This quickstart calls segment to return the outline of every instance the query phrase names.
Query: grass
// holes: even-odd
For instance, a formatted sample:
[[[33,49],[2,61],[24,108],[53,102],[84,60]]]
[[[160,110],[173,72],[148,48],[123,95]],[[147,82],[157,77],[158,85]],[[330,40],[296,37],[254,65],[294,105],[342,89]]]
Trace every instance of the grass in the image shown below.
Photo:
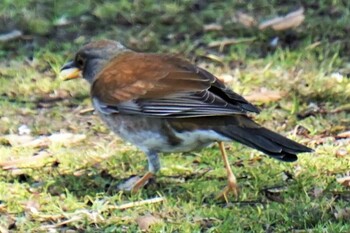
[[[62,1],[4,1],[0,13],[0,20],[5,25],[3,30],[21,29],[25,36],[21,39],[0,44],[0,166],[0,232],[141,232],[139,218],[150,214],[160,221],[149,228],[153,232],[350,232],[349,215],[350,189],[335,180],[349,173],[350,155],[349,138],[338,138],[338,134],[349,130],[350,70],[348,30],[349,4],[345,1],[310,1],[304,4],[306,20],[300,27],[285,32],[261,31],[255,28],[246,28],[232,19],[236,11],[241,11],[254,16],[259,22],[298,8],[297,4],[262,0],[247,4],[243,1],[219,1],[208,4],[197,1],[160,1],[158,5],[150,1],[107,1],[101,2],[92,0],[79,4]],[[315,149],[315,153],[301,155],[296,163],[283,163],[270,159],[256,151],[235,143],[227,144],[231,165],[238,178],[241,189],[240,200],[230,198],[228,203],[213,198],[226,185],[226,178],[222,160],[216,146],[188,154],[168,154],[161,157],[163,167],[155,183],[149,185],[139,193],[133,195],[116,191],[116,185],[130,176],[145,173],[146,157],[133,146],[122,141],[112,134],[93,113],[83,111],[91,107],[88,86],[83,80],[64,82],[56,77],[60,68],[80,46],[90,40],[101,38],[117,39],[138,51],[179,53],[219,76],[232,76],[232,88],[246,97],[263,89],[283,92],[283,98],[276,101],[256,102],[264,111],[254,118],[263,125]],[[87,137],[74,143],[68,139],[33,145],[12,146],[8,135],[18,135],[21,124],[31,129],[30,135],[34,138],[66,133],[82,134]],[[167,201],[120,210],[114,207],[127,203],[150,199],[159,196],[165,197]],[[227,39],[233,38],[247,42],[225,46],[222,50],[207,46],[212,42]],[[203,26],[212,23],[224,26],[218,31],[203,31]],[[277,47],[269,47],[269,42],[276,37],[280,39]],[[11,168],[5,166],[9,161],[15,161]]]

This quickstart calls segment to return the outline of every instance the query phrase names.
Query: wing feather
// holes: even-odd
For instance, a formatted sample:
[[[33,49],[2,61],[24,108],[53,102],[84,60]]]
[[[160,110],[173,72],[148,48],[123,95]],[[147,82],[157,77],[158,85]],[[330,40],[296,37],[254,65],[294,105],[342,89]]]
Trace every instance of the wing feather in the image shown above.
[[[131,52],[126,52],[119,55],[110,62],[97,76],[92,86],[91,93],[94,100],[94,104],[106,113],[113,113],[117,112],[121,113],[157,117],[177,117],[181,118],[192,117],[221,115],[244,114],[248,111],[255,112],[260,112],[257,108],[227,87],[223,83],[210,73],[182,59],[172,56],[153,54],[146,54]]]

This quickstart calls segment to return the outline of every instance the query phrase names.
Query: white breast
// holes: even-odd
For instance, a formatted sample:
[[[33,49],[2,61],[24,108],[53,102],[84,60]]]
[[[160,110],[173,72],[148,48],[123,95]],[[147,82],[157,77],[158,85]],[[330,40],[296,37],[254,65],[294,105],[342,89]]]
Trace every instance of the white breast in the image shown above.
[[[198,130],[194,131],[190,131],[178,133],[174,134],[181,139],[182,139],[182,142],[177,151],[172,151],[175,152],[184,152],[202,148],[207,146],[211,144],[212,143],[219,141],[230,141],[232,140],[228,138],[223,136],[212,130]]]

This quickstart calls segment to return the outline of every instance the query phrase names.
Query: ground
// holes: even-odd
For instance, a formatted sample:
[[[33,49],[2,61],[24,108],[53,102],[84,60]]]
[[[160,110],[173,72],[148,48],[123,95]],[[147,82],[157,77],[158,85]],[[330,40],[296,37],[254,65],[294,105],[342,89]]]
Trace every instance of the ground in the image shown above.
[[[6,1],[1,2],[0,17],[1,26],[0,58],[0,232],[135,232],[145,230],[158,232],[350,232],[350,207],[349,169],[350,159],[350,46],[349,33],[350,5],[348,1],[335,0],[309,1],[301,4],[297,1],[219,1],[108,1],[92,0],[79,4],[73,1],[26,0],[22,1]],[[83,79],[65,82],[57,77],[61,66],[86,42],[102,38],[118,39],[125,45],[138,51],[159,53],[163,52],[179,54],[227,81],[230,86],[262,109],[261,114],[251,116],[263,125],[314,149],[314,153],[300,155],[296,163],[284,163],[271,159],[255,150],[233,143],[226,144],[232,169],[238,178],[241,190],[239,199],[230,196],[228,202],[213,198],[226,184],[226,174],[217,145],[192,153],[162,155],[161,159],[163,167],[155,182],[136,194],[117,192],[116,185],[133,175],[142,175],[146,170],[146,156],[111,133],[91,110],[88,86]],[[304,8],[302,24],[282,30],[259,29],[259,23],[297,10]],[[16,29],[23,35],[11,40],[5,35]]]

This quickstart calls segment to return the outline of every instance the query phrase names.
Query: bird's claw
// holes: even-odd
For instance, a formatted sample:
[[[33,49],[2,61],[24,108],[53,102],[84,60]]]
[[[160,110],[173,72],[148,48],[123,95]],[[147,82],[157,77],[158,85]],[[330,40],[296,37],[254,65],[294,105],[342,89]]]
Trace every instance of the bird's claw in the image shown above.
[[[153,173],[147,172],[143,177],[135,176],[131,177],[124,182],[120,184],[117,186],[118,190],[129,192],[133,193],[133,194],[138,192],[142,187],[144,187],[153,176]]]
[[[216,196],[217,201],[219,199],[223,199],[227,202],[226,203],[230,202],[228,200],[228,195],[231,193],[237,200],[239,197],[239,188],[237,184],[238,183],[230,183],[229,181],[228,185]]]

